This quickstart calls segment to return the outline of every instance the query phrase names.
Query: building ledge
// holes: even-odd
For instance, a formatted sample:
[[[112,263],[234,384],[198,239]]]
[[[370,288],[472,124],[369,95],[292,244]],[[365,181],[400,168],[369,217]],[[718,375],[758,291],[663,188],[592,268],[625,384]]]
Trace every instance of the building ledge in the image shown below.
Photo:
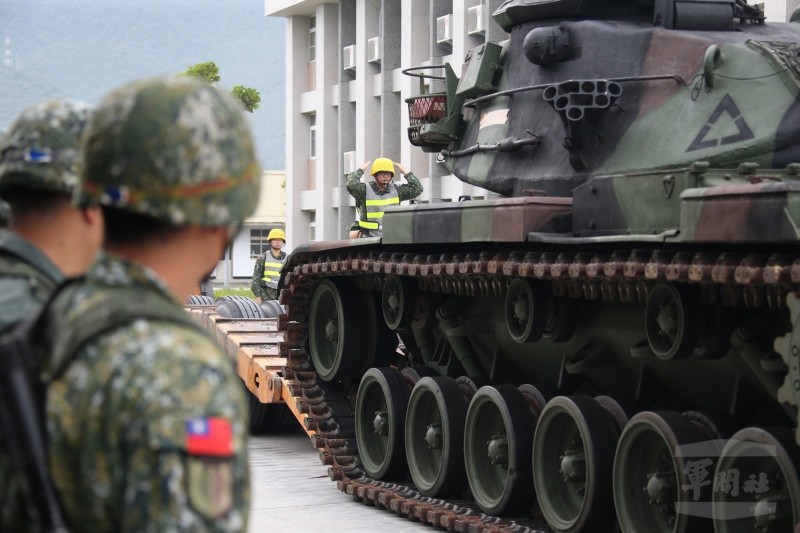
[[[301,93],[300,102],[300,113],[311,113],[316,111],[318,101],[317,100],[317,91],[315,90],[313,91],[309,91]]]
[[[300,192],[300,210],[306,211],[309,210],[315,210],[319,207],[318,204],[319,190],[306,190]]]
[[[329,3],[329,0],[265,0],[264,5],[265,16],[281,17],[300,16],[310,16],[314,15],[317,7],[325,3]]]

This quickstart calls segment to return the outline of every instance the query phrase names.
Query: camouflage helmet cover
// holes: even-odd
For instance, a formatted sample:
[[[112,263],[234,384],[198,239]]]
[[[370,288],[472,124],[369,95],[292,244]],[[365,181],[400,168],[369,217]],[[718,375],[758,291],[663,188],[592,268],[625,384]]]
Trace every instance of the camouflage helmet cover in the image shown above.
[[[72,100],[44,102],[22,111],[0,143],[0,195],[11,188],[21,187],[27,189],[71,193],[78,182],[80,157],[79,151],[80,141],[88,123],[91,113],[91,107],[83,102]]]
[[[206,83],[187,77],[147,79],[126,85],[110,93],[99,106],[84,138],[83,152],[85,167],[74,198],[79,205],[95,202],[161,220],[175,226],[190,225],[213,227],[236,224],[252,214],[259,198],[260,173],[249,128],[240,106],[232,97]]]

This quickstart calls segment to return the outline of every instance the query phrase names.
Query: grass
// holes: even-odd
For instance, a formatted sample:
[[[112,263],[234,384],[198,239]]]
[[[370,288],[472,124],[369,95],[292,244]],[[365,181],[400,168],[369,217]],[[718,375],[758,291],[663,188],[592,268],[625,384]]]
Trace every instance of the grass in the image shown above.
[[[239,296],[244,296],[252,299],[256,298],[249,287],[229,287],[227,288],[214,288],[214,297],[219,298],[225,296],[230,296],[234,295]]]

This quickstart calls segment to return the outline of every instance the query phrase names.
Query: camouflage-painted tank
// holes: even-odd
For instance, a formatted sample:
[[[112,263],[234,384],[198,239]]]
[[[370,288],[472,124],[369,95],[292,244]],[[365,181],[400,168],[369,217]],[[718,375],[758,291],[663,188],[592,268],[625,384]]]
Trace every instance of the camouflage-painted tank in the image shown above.
[[[486,43],[470,51],[460,77],[444,66],[444,92],[410,99],[410,140],[427,152],[438,152],[456,177],[502,195],[497,199],[387,208],[382,239],[310,244],[292,253],[282,279],[289,361],[333,474],[346,482],[365,476],[382,495],[392,481],[421,496],[435,510],[451,498],[490,515],[543,520],[555,531],[790,531],[800,520],[798,405],[800,401],[800,95],[800,23],[766,24],[761,11],[738,0],[658,0],[654,1],[510,0],[492,15],[511,37],[504,43]],[[444,514],[416,513],[442,527]]]

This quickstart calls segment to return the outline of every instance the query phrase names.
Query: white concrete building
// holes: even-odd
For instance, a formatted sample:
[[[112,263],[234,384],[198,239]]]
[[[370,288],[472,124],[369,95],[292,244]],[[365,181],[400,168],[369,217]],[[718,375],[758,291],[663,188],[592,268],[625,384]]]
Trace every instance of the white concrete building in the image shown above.
[[[756,4],[760,5],[764,11],[767,22],[783,22],[788,21],[794,10],[800,7],[800,0],[766,0],[762,2],[756,2]]]
[[[436,162],[435,158],[410,144],[406,133],[409,121],[405,98],[439,90],[436,85],[422,86],[419,79],[403,75],[402,70],[413,66],[450,64],[459,76],[466,51],[486,41],[503,41],[508,36],[490,17],[503,0],[342,0],[334,3],[321,0],[265,0],[265,15],[286,18],[286,224],[288,240],[295,246],[304,242],[343,239],[354,219],[354,203],[344,187],[344,175],[367,161],[383,155],[403,163],[420,179],[425,189],[420,201],[456,201],[462,194],[482,199],[491,193],[459,181]],[[800,0],[766,0],[763,5],[768,21],[787,21]],[[442,70],[429,72],[441,76]]]
[[[435,157],[410,144],[406,133],[409,121],[405,99],[431,90],[430,86],[421,86],[421,79],[401,74],[403,69],[424,64],[441,65],[448,61],[459,76],[465,52],[487,40],[500,41],[508,36],[489,16],[502,0],[342,0],[338,2],[315,0],[265,0],[265,15],[286,17],[286,214],[287,237],[294,246],[305,242],[345,238],[354,218],[354,203],[344,187],[344,176],[365,161],[384,156],[402,163],[420,179],[425,190],[419,201],[454,201],[464,194],[481,199],[491,193],[459,181],[435,161]],[[443,70],[429,72],[441,76]]]

